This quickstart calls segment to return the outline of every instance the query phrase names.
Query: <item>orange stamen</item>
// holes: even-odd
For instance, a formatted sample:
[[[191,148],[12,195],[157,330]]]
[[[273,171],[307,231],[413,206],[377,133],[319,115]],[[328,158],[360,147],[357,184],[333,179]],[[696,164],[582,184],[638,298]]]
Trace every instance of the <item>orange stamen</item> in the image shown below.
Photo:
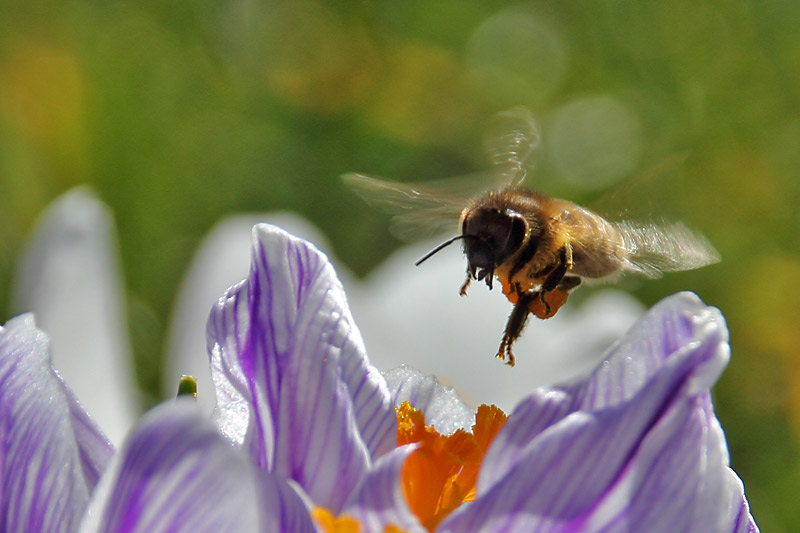
[[[402,474],[402,483],[405,497],[411,509],[429,531],[433,531],[441,520],[465,501],[472,501],[475,496],[475,485],[482,459],[492,440],[505,421],[506,415],[497,407],[483,405],[479,407],[471,434],[461,429],[450,435],[440,435],[433,427],[425,426],[423,413],[405,402],[397,409],[398,427],[398,446],[416,442],[420,445],[406,460]]]

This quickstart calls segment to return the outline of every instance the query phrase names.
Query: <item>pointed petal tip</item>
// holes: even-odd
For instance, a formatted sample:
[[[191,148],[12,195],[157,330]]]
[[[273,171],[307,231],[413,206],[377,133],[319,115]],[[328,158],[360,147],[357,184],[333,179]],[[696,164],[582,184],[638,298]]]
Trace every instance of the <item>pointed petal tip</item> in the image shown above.
[[[72,188],[52,201],[40,215],[18,260],[13,287],[13,302],[17,308],[36,312],[38,322],[53,342],[53,364],[71,387],[73,392],[100,423],[114,441],[120,441],[137,416],[136,387],[132,380],[130,350],[124,301],[125,292],[120,273],[118,250],[113,213],[88,186]]]
[[[208,324],[209,342],[218,400],[218,412],[224,415],[223,402],[230,407],[247,405],[247,435],[239,442],[249,442],[253,460],[262,467],[294,479],[319,503],[333,510],[340,508],[348,492],[345,487],[353,487],[372,460],[387,452],[396,438],[396,421],[384,380],[368,360],[360,334],[350,313],[341,284],[326,256],[311,244],[269,224],[258,224],[252,228],[251,264],[249,276],[243,283],[231,289],[213,310]]]
[[[620,374],[612,379],[632,392],[643,381],[673,360],[688,356],[687,350],[692,352],[698,368],[704,367],[698,374],[706,374],[701,387],[710,387],[727,364],[729,359],[728,330],[724,317],[719,309],[705,304],[695,293],[684,291],[667,297],[652,306],[606,353],[604,360],[593,373],[593,379],[607,379],[612,375]],[[701,345],[704,349],[698,351]]]
[[[322,252],[311,242],[296,236],[288,232],[279,226],[264,222],[254,224],[252,231],[252,236],[254,241],[271,242],[276,244],[285,243],[289,243],[302,246],[310,249],[324,256],[326,255]]]
[[[682,291],[666,297],[654,305],[649,312],[654,313],[666,313],[673,312],[692,322],[696,328],[703,328],[709,326],[713,328],[720,327],[727,333],[727,328],[724,317],[719,309],[707,304],[695,293],[691,291]]]
[[[698,354],[695,367],[687,384],[687,394],[698,394],[711,388],[730,361],[729,333],[726,321],[720,309],[704,303],[696,293],[688,291],[683,291],[667,297],[655,305],[648,313],[643,322],[652,317],[649,331],[653,334],[653,338],[663,338],[660,348],[655,354],[659,360],[658,365],[664,364],[669,359],[695,347],[705,347],[704,355]]]

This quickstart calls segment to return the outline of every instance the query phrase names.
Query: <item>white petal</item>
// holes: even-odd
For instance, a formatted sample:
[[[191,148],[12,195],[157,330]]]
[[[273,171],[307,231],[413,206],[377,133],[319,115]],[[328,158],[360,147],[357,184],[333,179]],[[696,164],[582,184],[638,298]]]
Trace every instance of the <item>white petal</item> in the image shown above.
[[[77,188],[57,199],[42,215],[18,264],[15,287],[15,308],[34,312],[41,328],[48,332],[52,343],[53,363],[81,402],[114,443],[119,443],[134,420],[137,412],[136,391],[125,310],[125,295],[121,276],[113,218],[109,209],[86,188]]]
[[[404,402],[408,401],[411,406],[422,411],[425,416],[425,425],[434,426],[439,433],[445,435],[451,434],[460,429],[470,431],[475,421],[475,412],[461,400],[456,390],[451,387],[441,386],[435,377],[425,375],[404,365],[383,373],[392,396],[394,405],[399,406]]]

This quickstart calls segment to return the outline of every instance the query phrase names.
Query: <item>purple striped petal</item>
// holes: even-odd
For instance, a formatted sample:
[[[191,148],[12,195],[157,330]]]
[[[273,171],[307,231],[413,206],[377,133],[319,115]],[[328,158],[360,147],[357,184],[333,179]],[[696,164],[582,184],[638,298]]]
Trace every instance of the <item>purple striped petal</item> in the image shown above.
[[[113,449],[105,437],[79,405],[52,368],[50,361],[49,341],[46,335],[36,328],[32,315],[23,315],[9,321],[0,331],[0,453],[2,486],[0,490],[0,531],[75,531],[99,476],[109,462]]]
[[[381,457],[351,495],[341,513],[357,519],[365,531],[384,531],[387,526],[393,525],[409,533],[426,531],[411,510],[406,501],[401,481],[401,474],[406,459],[416,449],[416,445],[412,444],[397,448]]]
[[[327,258],[313,246],[270,225],[261,225],[254,227],[251,270],[248,279],[230,289],[212,311],[208,325],[208,342],[218,402],[219,422],[226,434],[243,445],[259,466],[297,481],[317,504],[338,512],[348,495],[368,469],[371,461],[395,447],[396,420],[385,382],[367,360],[362,340],[348,309],[342,288]]]
[[[466,527],[488,531],[678,531],[687,532],[757,530],[748,510],[741,481],[729,467],[725,441],[711,407],[709,391],[730,357],[724,320],[717,310],[704,306],[695,295],[683,293],[659,303],[610,354],[608,358],[588,380],[558,389],[537,391],[514,411],[486,454],[477,485],[478,498],[471,505],[462,507],[441,524],[441,531],[459,531]]]
[[[635,531],[643,528],[655,532],[685,531],[690,532],[754,532],[758,530],[750,514],[741,481],[728,466],[729,460],[722,430],[714,415],[709,395],[701,394],[687,405],[673,404],[649,432],[620,478],[581,526],[586,531]]]
[[[718,310],[707,307],[693,294],[681,293],[658,304],[642,318],[622,340],[610,350],[607,358],[589,378],[564,387],[538,390],[518,405],[488,451],[485,460],[494,467],[482,472],[478,488],[487,488],[513,468],[518,454],[523,454],[537,436],[573,413],[586,413],[623,406],[646,387],[668,389],[680,380],[692,378],[686,372],[706,377],[705,388],[710,388],[727,363],[729,356],[724,320]]]
[[[263,531],[286,531],[309,532],[316,531],[303,501],[285,480],[256,468],[242,451],[232,446],[218,431],[216,427],[191,400],[180,400],[159,406],[146,415],[132,433],[102,479],[82,526],[82,533],[102,532],[129,533],[191,533],[243,533]]]

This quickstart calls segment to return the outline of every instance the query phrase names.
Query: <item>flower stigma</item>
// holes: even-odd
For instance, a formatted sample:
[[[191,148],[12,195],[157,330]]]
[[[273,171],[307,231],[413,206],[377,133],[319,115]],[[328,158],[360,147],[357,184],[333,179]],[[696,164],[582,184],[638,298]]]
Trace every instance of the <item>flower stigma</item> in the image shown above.
[[[398,423],[398,446],[417,442],[420,446],[407,458],[402,471],[402,484],[405,497],[411,509],[428,531],[433,531],[442,519],[464,502],[472,501],[475,497],[475,486],[482,459],[493,439],[506,420],[506,415],[496,406],[481,405],[476,414],[476,420],[471,433],[461,429],[449,435],[440,435],[433,426],[425,426],[424,413],[405,402],[396,408]]]

